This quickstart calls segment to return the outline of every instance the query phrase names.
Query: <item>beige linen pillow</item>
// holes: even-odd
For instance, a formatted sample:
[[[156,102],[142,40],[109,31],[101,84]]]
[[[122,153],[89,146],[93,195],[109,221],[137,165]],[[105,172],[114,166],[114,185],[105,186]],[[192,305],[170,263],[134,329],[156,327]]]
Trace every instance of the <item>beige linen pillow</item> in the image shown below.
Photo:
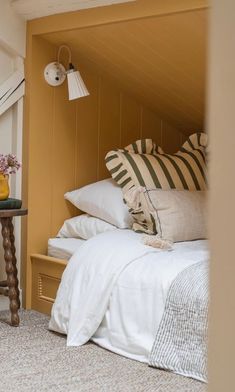
[[[207,192],[203,191],[188,191],[166,190],[168,191],[153,189],[155,190],[147,190],[144,188],[139,188],[139,192],[142,193],[145,199],[148,210],[154,218],[157,231],[156,239],[162,239],[168,241],[177,242],[204,239],[207,237],[207,227],[206,225],[207,219],[206,196]],[[147,236],[154,241],[155,236]]]
[[[125,196],[128,191],[136,186],[141,186],[150,189],[154,188],[166,190],[172,189],[183,190],[196,190],[198,191],[207,189],[207,175],[206,158],[207,136],[205,133],[195,133],[187,140],[176,154],[166,154],[149,139],[145,140],[140,140],[132,144],[121,150],[110,151],[106,156],[106,165],[113,178],[122,189],[125,201],[127,201]],[[141,196],[137,205],[129,210],[134,219],[133,230],[154,235],[157,231],[153,217],[147,210],[145,198]]]

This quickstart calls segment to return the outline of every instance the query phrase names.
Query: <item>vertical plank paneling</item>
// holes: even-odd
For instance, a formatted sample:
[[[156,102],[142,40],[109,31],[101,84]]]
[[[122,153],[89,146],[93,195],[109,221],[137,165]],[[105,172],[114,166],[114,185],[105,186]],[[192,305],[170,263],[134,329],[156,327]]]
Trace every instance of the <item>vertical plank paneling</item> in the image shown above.
[[[90,93],[89,96],[72,102],[68,100],[67,84],[54,88],[49,86],[42,77],[45,65],[55,59],[57,48],[41,38],[34,38],[32,53],[32,73],[30,81],[30,109],[28,117],[28,129],[29,133],[28,144],[29,155],[28,164],[28,204],[29,212],[27,232],[27,249],[28,255],[35,253],[46,254],[48,238],[55,235],[65,219],[77,214],[78,210],[64,200],[64,192],[74,189],[110,176],[105,166],[104,157],[109,150],[124,146],[140,138],[151,138],[168,152],[175,152],[181,144],[182,136],[175,128],[166,123],[150,110],[137,102],[127,94],[123,92],[108,79],[101,77],[93,71],[81,68],[82,75]],[[27,274],[27,306],[30,306],[31,270],[30,260],[28,257]]]
[[[70,189],[72,184],[74,184],[75,172],[75,151],[74,147],[76,143],[76,105],[75,101],[69,101],[68,98],[67,83],[64,83],[63,85],[55,89],[54,98],[54,120],[53,125],[52,162],[52,196],[51,209],[52,213],[51,226],[51,236],[55,236],[70,212],[70,205],[64,199],[64,193]]]
[[[52,175],[52,141],[53,119],[53,107],[54,89],[47,84],[42,77],[45,65],[53,60],[55,55],[55,50],[54,46],[40,38],[34,38],[32,54],[33,62],[31,83],[30,116],[29,127],[30,131],[28,173],[29,182],[28,193],[28,208],[30,212],[28,218],[28,247],[30,254],[36,251],[43,253],[46,251],[46,243],[45,238],[49,238],[50,234],[51,218],[51,196],[52,198],[51,185],[53,180]]]
[[[28,205],[31,211],[29,219],[29,229],[37,222],[37,234],[34,229],[29,235],[29,247],[32,243],[31,251],[45,252],[47,239],[55,234],[65,219],[77,213],[77,210],[64,200],[63,196],[66,191],[77,188],[104,178],[110,177],[104,161],[105,154],[112,149],[123,147],[140,138],[151,138],[168,152],[175,152],[181,144],[182,136],[175,128],[164,122],[153,112],[136,101],[125,93],[121,93],[118,88],[111,83],[86,69],[82,69],[82,74],[91,96],[75,101],[68,101],[67,83],[55,89],[47,85],[43,79],[38,77],[43,71],[46,64],[53,59],[57,48],[40,38],[34,38],[33,55],[34,65],[32,79],[33,92],[31,102],[30,130],[30,151],[29,172],[30,184]],[[40,197],[40,186],[43,191],[43,198]]]
[[[120,139],[121,145],[120,147],[124,147],[136,140],[140,139],[141,135],[141,105],[132,98],[124,94],[121,94],[121,137]]]
[[[179,131],[167,123],[163,121],[162,124],[162,146],[163,150],[167,153],[174,153],[178,150],[181,145],[181,135]]]
[[[111,150],[116,148],[119,146],[120,134],[120,96],[118,90],[114,89],[111,85],[102,79],[101,81],[100,102],[100,125],[99,148],[99,168],[98,173],[99,179],[103,179],[109,177],[109,174],[106,168],[104,160],[106,153]]]
[[[77,128],[76,151],[77,156],[76,161],[76,178],[75,185],[77,188],[93,182],[97,181],[98,151],[98,95],[99,77],[87,71],[83,71],[82,75],[90,94],[89,96],[76,101],[77,113]]]
[[[142,138],[148,138],[153,139],[156,144],[161,145],[161,120],[155,113],[148,109],[144,107],[143,106],[142,113]]]
[[[26,197],[29,214],[27,218],[27,226],[25,219],[23,230],[24,235],[23,240],[22,254],[28,262],[23,267],[25,271],[25,283],[26,293],[24,293],[25,307],[31,308],[31,275],[32,277],[30,255],[35,252],[45,254],[47,250],[47,240],[50,235],[51,211],[52,155],[51,157],[52,140],[53,118],[53,100],[54,90],[46,84],[42,75],[46,64],[54,60],[55,52],[54,46],[35,36],[32,40],[31,63],[28,58],[27,66],[30,73],[30,82],[26,78],[27,110],[27,132],[23,135],[26,136],[27,151],[24,150],[24,195]]]

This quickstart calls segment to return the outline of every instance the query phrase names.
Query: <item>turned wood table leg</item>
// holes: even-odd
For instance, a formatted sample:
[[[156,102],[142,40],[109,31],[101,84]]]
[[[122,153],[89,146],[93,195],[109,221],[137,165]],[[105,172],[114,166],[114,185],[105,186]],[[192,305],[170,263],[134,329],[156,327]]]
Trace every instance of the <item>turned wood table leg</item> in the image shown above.
[[[15,244],[14,227],[12,222],[12,218],[9,225],[10,227],[10,236],[12,255],[12,262],[14,269],[14,274],[16,281],[17,300],[18,302],[18,310],[20,307],[20,300],[19,289],[18,272],[17,268],[16,251]]]
[[[15,252],[14,238],[12,221],[12,217],[7,217],[5,218],[1,218],[2,232],[3,241],[4,255],[6,265],[7,283],[9,290],[9,294],[8,292],[10,303],[11,319],[11,323],[14,327],[19,325],[19,318],[18,314],[19,304],[19,295],[18,284],[16,263]]]

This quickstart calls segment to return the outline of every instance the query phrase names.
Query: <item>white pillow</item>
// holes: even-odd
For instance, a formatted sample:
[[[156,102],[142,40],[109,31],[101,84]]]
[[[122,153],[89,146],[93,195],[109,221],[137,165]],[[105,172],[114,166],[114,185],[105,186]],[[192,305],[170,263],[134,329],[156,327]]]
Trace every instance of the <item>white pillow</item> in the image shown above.
[[[98,234],[108,231],[117,229],[116,227],[98,218],[93,217],[85,214],[78,216],[74,217],[65,221],[63,225],[59,231],[56,237],[71,238],[81,238],[86,240]]]
[[[119,228],[131,228],[133,223],[133,219],[129,213],[128,208],[123,201],[123,197],[121,188],[111,179],[107,179],[83,187],[79,189],[67,193],[63,196],[79,209],[87,213],[92,216],[99,218]]]

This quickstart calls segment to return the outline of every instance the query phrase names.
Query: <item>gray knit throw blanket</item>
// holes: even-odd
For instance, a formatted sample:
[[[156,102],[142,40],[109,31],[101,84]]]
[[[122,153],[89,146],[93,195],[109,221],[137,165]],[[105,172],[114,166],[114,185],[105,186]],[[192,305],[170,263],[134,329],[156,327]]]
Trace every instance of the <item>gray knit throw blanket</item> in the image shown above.
[[[182,375],[206,382],[207,380],[207,345],[209,292],[208,283],[208,262],[203,261],[186,268],[179,274],[173,282],[169,290],[166,301],[165,309],[151,352],[149,360],[149,365],[155,367],[169,370]]]

